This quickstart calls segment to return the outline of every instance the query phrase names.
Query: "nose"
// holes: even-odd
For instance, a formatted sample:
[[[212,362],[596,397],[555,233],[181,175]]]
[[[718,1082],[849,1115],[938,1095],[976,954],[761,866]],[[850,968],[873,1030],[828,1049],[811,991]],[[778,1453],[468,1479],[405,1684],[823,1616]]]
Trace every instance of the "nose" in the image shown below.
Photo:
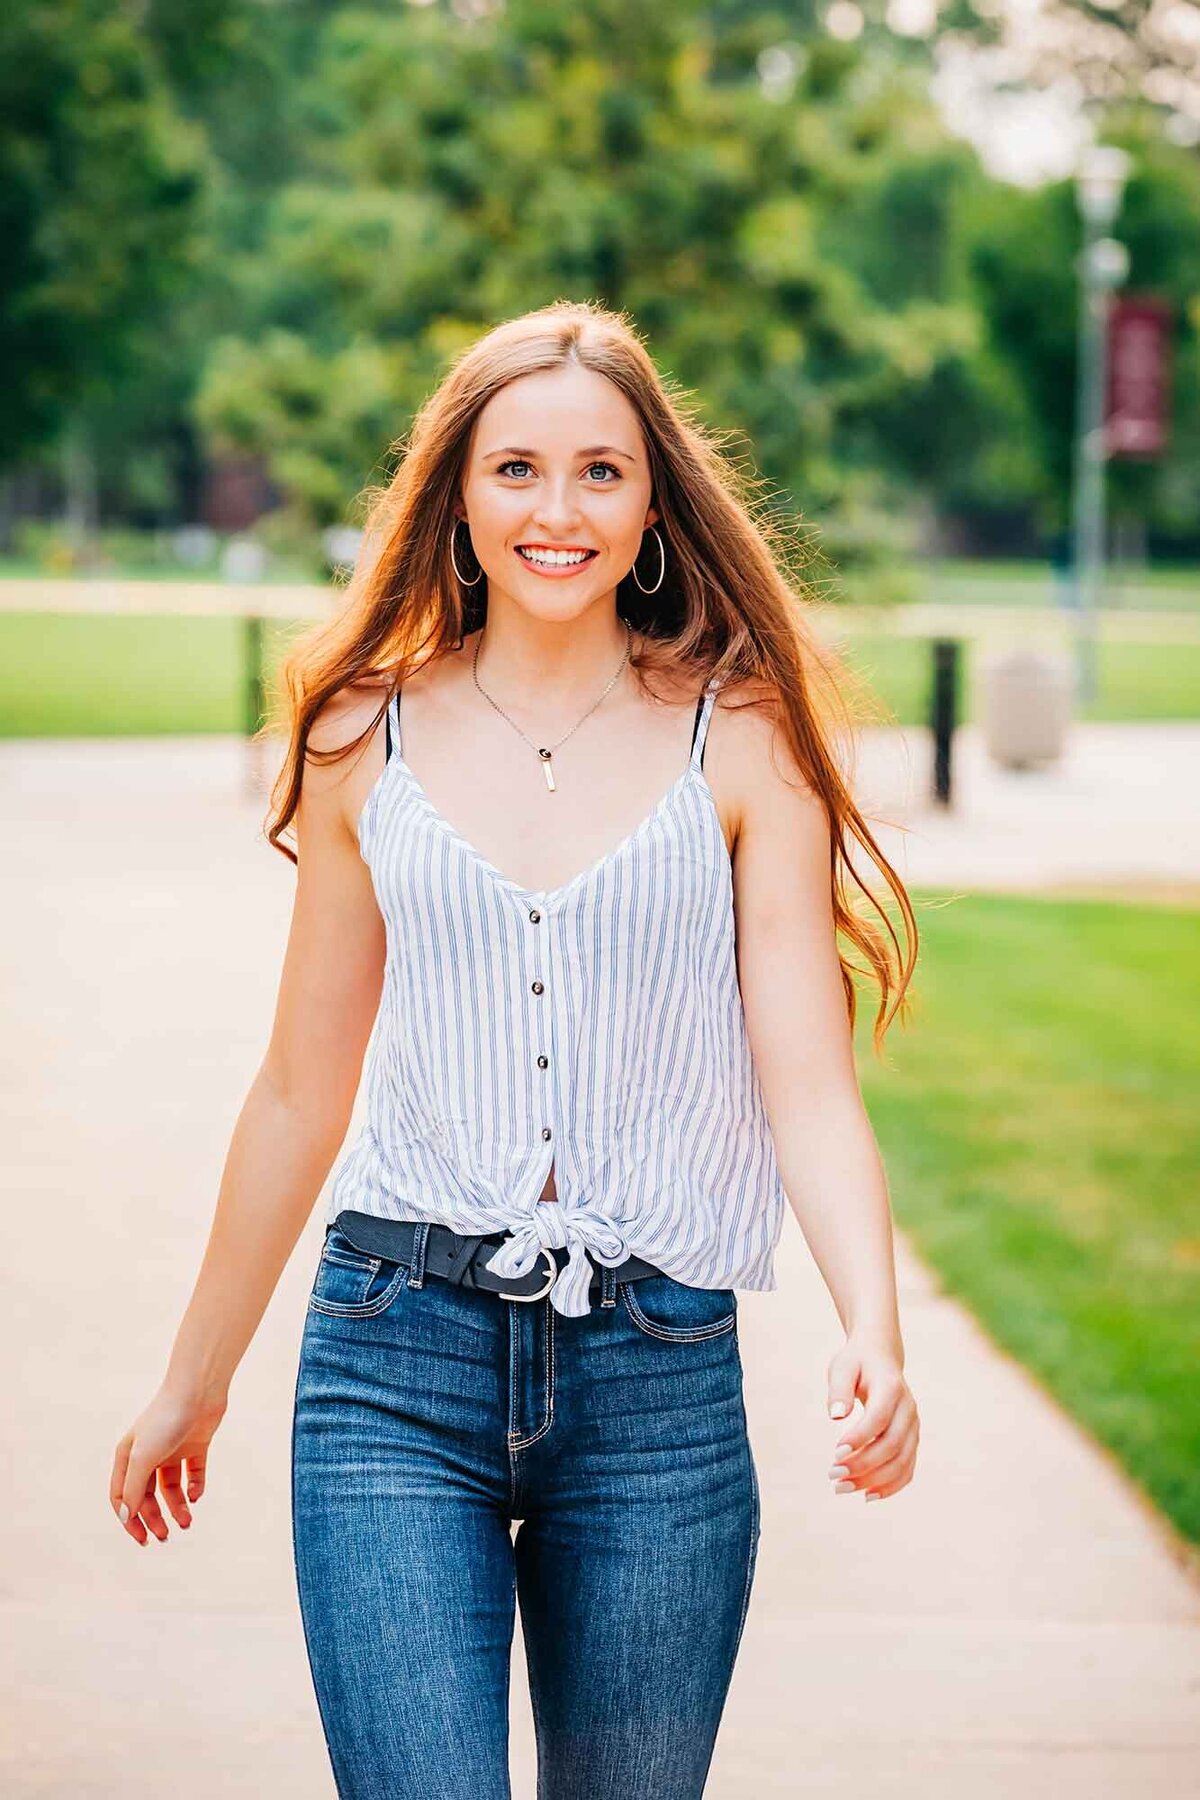
[[[575,529],[582,515],[574,477],[567,474],[556,480],[552,478],[542,485],[533,517],[535,524],[549,536],[556,532],[565,536]]]

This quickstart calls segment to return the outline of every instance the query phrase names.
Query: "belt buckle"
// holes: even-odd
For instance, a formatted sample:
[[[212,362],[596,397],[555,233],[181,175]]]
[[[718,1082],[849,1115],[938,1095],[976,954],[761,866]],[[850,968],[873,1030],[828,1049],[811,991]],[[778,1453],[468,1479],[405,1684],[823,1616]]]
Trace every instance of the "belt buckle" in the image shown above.
[[[532,1293],[511,1293],[499,1292],[499,1297],[512,1300],[529,1302],[538,1300],[548,1294],[558,1276],[558,1266],[550,1249],[544,1245],[539,1248],[538,1254],[547,1258],[550,1270],[550,1278],[546,1286]]]

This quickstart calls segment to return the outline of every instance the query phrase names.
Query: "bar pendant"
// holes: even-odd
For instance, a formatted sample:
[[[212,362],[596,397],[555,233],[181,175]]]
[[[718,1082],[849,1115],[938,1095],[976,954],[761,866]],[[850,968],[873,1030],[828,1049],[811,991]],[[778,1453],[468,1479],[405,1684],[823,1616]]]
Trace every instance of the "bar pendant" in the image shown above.
[[[556,785],[553,773],[551,759],[551,752],[544,750],[538,752],[543,760],[543,765],[547,786],[550,791],[556,791]]]

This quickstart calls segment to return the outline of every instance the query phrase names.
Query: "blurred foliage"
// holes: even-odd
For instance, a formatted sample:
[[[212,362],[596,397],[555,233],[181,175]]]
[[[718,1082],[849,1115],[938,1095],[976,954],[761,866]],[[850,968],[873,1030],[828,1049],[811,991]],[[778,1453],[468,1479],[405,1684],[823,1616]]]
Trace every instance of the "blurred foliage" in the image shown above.
[[[696,0],[440,1],[238,0],[11,0],[0,29],[6,119],[0,126],[0,201],[17,254],[0,288],[0,339],[18,376],[4,396],[7,458],[27,462],[68,433],[91,446],[105,515],[151,526],[195,514],[203,456],[258,456],[285,502],[270,534],[282,541],[353,519],[363,483],[384,478],[416,408],[458,350],[497,320],[561,296],[593,298],[627,313],[668,378],[695,392],[737,459],[753,457],[772,505],[819,526],[820,547],[846,577],[902,595],[909,560],[938,518],[1030,517],[1048,535],[1067,520],[1074,379],[1077,218],[1068,182],[1028,192],[990,179],[970,146],[949,136],[929,96],[933,44],[899,36],[873,15],[853,42],[827,36],[818,7]],[[1165,540],[1196,546],[1194,495],[1200,448],[1200,172],[1194,152],[1164,137],[1158,112],[1131,105],[1107,135],[1134,151],[1136,168],[1119,229],[1131,248],[1130,286],[1166,294],[1177,316],[1172,452],[1159,463],[1114,465],[1115,500]],[[987,10],[958,0],[938,29],[988,40],[997,29]],[[762,59],[783,43],[795,57],[794,81],[773,95]]]
[[[925,75],[878,46],[861,57],[829,44],[788,106],[764,99],[754,68],[765,20],[735,55],[691,4],[606,0],[563,12],[534,0],[518,0],[469,31],[443,9],[332,9],[295,102],[307,119],[305,164],[267,207],[261,242],[241,263],[241,330],[212,349],[197,411],[212,447],[260,451],[297,512],[332,523],[456,351],[492,321],[564,294],[587,294],[630,314],[669,376],[701,394],[711,421],[751,449],[777,504],[819,519],[827,551],[858,564],[915,546],[913,501],[971,462],[1009,395],[998,383],[978,380],[981,325],[953,229],[958,210],[982,180],[970,149],[947,141],[925,92]]]
[[[18,0],[0,12],[0,236],[0,357],[9,377],[0,389],[0,461],[9,462],[60,426],[67,414],[137,384],[139,362],[178,295],[204,280],[198,225],[213,167],[206,133],[185,117],[131,11],[92,0],[55,4]]]

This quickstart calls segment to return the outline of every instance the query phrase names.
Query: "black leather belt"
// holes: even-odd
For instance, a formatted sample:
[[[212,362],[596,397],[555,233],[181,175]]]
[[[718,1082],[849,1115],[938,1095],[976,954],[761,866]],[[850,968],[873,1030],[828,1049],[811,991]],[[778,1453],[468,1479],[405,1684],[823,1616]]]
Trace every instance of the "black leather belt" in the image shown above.
[[[467,1287],[495,1292],[505,1298],[527,1301],[538,1300],[546,1295],[570,1255],[565,1247],[542,1247],[536,1265],[523,1276],[504,1277],[485,1268],[486,1261],[510,1234],[506,1232],[478,1235],[460,1234],[441,1224],[430,1224],[426,1244],[425,1273]],[[419,1221],[392,1219],[345,1209],[336,1215],[336,1226],[361,1252],[411,1267],[414,1235]],[[632,1255],[611,1270],[614,1278],[623,1282],[663,1273],[656,1265]],[[595,1265],[588,1292],[600,1289],[602,1275]]]

